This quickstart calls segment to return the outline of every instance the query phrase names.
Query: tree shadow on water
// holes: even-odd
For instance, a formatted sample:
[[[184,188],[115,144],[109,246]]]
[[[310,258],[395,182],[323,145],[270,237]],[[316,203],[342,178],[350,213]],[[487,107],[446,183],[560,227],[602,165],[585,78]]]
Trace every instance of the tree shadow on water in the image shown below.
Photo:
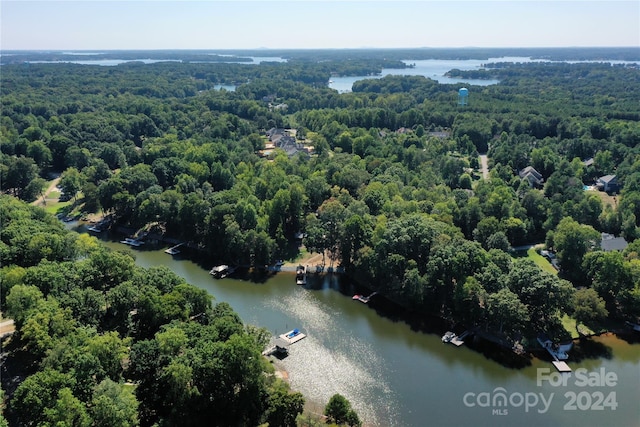
[[[640,332],[629,329],[626,330],[616,331],[616,336],[620,339],[624,341],[629,344],[640,344]]]
[[[601,359],[599,358],[611,359],[613,356],[612,348],[600,342],[587,338],[581,338],[575,341],[570,353],[571,360],[578,362],[588,359]]]

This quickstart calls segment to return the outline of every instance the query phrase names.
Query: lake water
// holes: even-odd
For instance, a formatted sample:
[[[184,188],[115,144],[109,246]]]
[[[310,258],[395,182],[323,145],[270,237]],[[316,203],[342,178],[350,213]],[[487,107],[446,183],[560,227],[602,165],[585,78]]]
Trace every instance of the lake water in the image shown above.
[[[534,61],[527,57],[503,57],[501,58],[491,58],[484,60],[442,60],[438,59],[422,60],[403,60],[408,65],[414,65],[414,68],[398,69],[383,69],[380,75],[376,76],[364,76],[332,77],[329,86],[341,93],[350,92],[354,82],[369,78],[381,78],[387,75],[409,75],[413,76],[417,75],[427,77],[442,83],[454,84],[455,83],[465,83],[471,85],[485,86],[499,83],[498,80],[464,79],[448,77],[444,74],[452,69],[459,69],[464,71],[481,69],[483,65],[492,62],[530,62]]]
[[[234,91],[236,90],[236,86],[235,85],[217,84],[218,85],[214,85],[214,89],[217,90],[225,89],[227,91]]]
[[[491,79],[465,79],[445,76],[445,73],[453,69],[459,69],[465,71],[483,69],[485,64],[499,62],[512,62],[516,63],[535,62],[544,62],[547,60],[539,59],[532,59],[528,57],[494,57],[482,60],[441,60],[437,59],[421,60],[403,60],[408,65],[414,65],[414,68],[398,69],[382,69],[381,75],[371,76],[342,76],[332,77],[328,86],[334,89],[341,93],[351,92],[353,83],[360,80],[376,78],[381,78],[387,75],[401,75],[422,76],[430,78],[444,84],[453,84],[462,83],[470,85],[485,86],[491,85],[499,83],[499,80]],[[624,61],[610,61],[605,60],[596,62],[608,62],[612,64],[623,65],[636,64],[636,62]],[[567,61],[573,63],[595,62],[597,61]]]
[[[485,64],[493,62],[540,62],[545,61],[526,57],[496,57],[483,60],[442,60],[438,59],[420,60],[403,60],[408,65],[413,65],[413,68],[397,69],[383,69],[379,75],[371,76],[333,76],[328,83],[329,87],[341,93],[351,92],[354,83],[360,80],[381,78],[387,75],[401,75],[422,76],[430,78],[444,84],[453,84],[462,83],[470,85],[485,86],[497,84],[499,80],[491,79],[484,80],[478,79],[463,79],[444,76],[450,69],[459,69],[464,71],[481,69]],[[178,59],[169,60],[137,59],[133,60],[115,59],[98,59],[93,60],[47,61],[33,61],[29,63],[70,63],[86,65],[114,66],[129,62],[136,61],[148,64],[160,62],[182,62]],[[229,63],[237,63],[251,65],[256,65],[266,62],[272,62],[285,63],[287,59],[280,57],[250,57],[253,62],[239,62],[233,60],[233,55],[225,55],[211,54],[221,56],[230,56]],[[215,89],[219,90],[222,86],[229,91],[234,91],[236,87],[229,85],[218,85]],[[602,60],[614,64],[631,64],[627,61],[610,61]],[[88,55],[92,53],[63,52],[67,54]],[[580,62],[594,62],[592,61],[573,61],[573,63]],[[191,61],[195,63],[202,63],[205,61]]]
[[[293,345],[288,357],[275,363],[278,368],[287,372],[292,389],[303,392],[311,410],[321,413],[330,396],[339,392],[349,399],[367,426],[401,427],[444,426],[514,426],[524,427],[557,426],[600,427],[605,425],[627,427],[640,426],[640,344],[628,342],[615,336],[595,338],[590,342],[597,357],[567,361],[576,374],[568,378],[566,385],[554,383],[558,379],[550,362],[533,358],[529,366],[519,369],[508,368],[463,345],[459,347],[442,343],[439,335],[416,331],[406,323],[378,313],[375,309],[350,298],[356,290],[350,283],[340,283],[336,276],[310,277],[307,287],[295,286],[293,273],[279,273],[262,283],[231,279],[215,280],[207,272],[211,265],[200,266],[188,260],[173,258],[160,249],[135,251],[137,265],[145,267],[165,265],[192,284],[207,290],[219,301],[227,301],[246,322],[265,327],[276,335],[298,327],[308,337]],[[608,377],[608,381],[583,387],[581,378],[586,374]],[[105,242],[111,248],[122,249],[129,248],[117,242]],[[502,394],[507,397],[506,406],[500,406]],[[578,368],[584,368],[583,375],[578,377]]]

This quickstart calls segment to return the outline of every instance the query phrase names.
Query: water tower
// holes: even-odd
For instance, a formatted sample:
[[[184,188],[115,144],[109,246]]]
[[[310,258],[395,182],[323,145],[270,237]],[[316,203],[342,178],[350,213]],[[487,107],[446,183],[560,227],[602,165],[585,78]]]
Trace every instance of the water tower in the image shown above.
[[[462,106],[466,106],[468,103],[468,98],[469,94],[467,88],[463,88],[459,89],[458,101],[458,105]]]

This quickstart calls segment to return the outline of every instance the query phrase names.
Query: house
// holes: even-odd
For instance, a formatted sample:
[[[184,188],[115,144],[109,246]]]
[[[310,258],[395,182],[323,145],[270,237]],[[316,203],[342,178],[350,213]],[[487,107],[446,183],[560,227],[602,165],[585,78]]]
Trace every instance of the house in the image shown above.
[[[531,166],[528,166],[520,171],[519,172],[519,177],[528,181],[530,186],[538,188],[543,186],[544,180],[542,176],[536,169]]]
[[[596,187],[601,191],[609,193],[618,192],[618,183],[616,175],[607,175],[599,178],[596,182]]]
[[[303,144],[296,141],[295,130],[291,129],[272,128],[266,131],[266,135],[273,146],[281,149],[290,157],[291,157],[299,153],[303,153],[308,156],[308,150],[306,150]]]
[[[593,166],[594,162],[594,158],[592,157],[583,161],[583,165],[586,167]]]
[[[601,239],[600,246],[602,250],[607,251],[621,251],[625,249],[629,245],[623,237],[615,237],[614,235],[606,233],[601,233]]]

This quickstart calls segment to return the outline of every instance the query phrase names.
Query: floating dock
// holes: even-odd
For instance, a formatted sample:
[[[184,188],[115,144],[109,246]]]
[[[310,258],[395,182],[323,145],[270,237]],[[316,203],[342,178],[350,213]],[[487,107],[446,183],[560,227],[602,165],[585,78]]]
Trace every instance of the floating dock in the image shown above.
[[[562,361],[554,360],[556,361],[552,361],[552,363],[560,373],[568,373],[572,372],[572,370],[566,362]]]
[[[301,332],[297,329],[294,329],[284,334],[279,335],[279,338],[290,345],[295,343],[305,338],[306,336],[305,334]]]

